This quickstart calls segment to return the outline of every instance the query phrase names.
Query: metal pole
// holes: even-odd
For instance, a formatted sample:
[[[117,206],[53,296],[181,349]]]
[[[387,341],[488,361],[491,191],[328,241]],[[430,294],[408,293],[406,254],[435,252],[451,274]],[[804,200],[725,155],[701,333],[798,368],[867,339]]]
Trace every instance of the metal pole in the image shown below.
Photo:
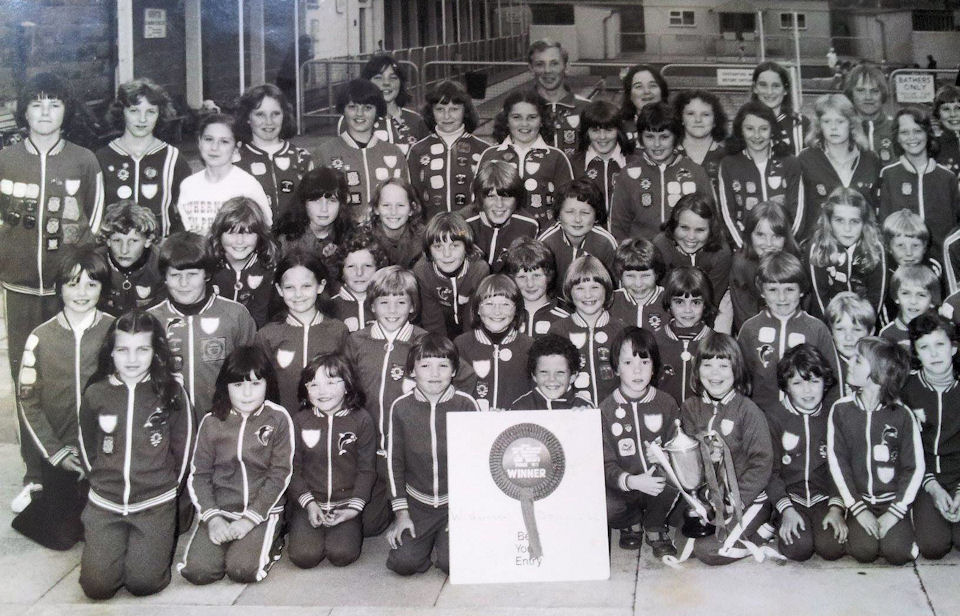
[[[763,62],[766,60],[765,37],[763,18],[763,10],[759,8],[757,12],[758,18],[759,48],[760,54],[759,62]]]
[[[441,40],[442,44],[446,44],[447,40],[447,31],[446,8],[446,3],[444,0],[440,0],[441,8],[441,19],[442,23],[441,36]]]
[[[798,14],[795,10],[792,12],[793,18],[793,24],[795,51],[795,58],[796,75],[794,88],[796,93],[796,99],[794,103],[794,110],[799,112],[802,101],[801,65],[800,44],[798,22]]]
[[[244,25],[243,4],[243,0],[238,0],[238,42],[239,64],[239,88],[241,96],[245,90],[245,74],[244,57],[245,53],[244,42]]]
[[[303,102],[301,80],[301,72],[299,48],[299,12],[300,0],[294,0],[294,52],[295,74],[295,93],[297,104],[296,110],[297,120],[297,135],[301,134],[302,130],[302,108]]]

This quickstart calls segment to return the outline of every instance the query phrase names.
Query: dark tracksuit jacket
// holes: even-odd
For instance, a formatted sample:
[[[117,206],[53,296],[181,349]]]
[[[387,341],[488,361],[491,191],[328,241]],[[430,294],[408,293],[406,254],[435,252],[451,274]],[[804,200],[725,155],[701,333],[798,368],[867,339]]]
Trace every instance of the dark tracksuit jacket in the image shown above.
[[[523,238],[536,238],[539,227],[538,222],[532,218],[516,213],[512,214],[502,225],[493,225],[483,211],[465,218],[473,233],[474,244],[481,249],[492,272],[498,272],[502,266],[501,256],[513,243]]]
[[[309,152],[284,140],[280,149],[271,154],[250,143],[241,144],[239,151],[239,160],[234,163],[255,178],[261,185],[269,200],[273,215],[273,220],[277,220],[288,209],[295,199],[295,190],[300,180],[313,166],[312,158]]]
[[[615,491],[628,492],[626,482],[627,476],[646,473],[651,465],[646,458],[647,449],[646,443],[655,442],[662,446],[677,434],[677,422],[680,418],[680,409],[675,400],[667,394],[651,386],[645,396],[639,399],[628,399],[618,388],[600,404],[603,439],[604,473],[607,487]]]
[[[676,242],[662,231],[653,240],[654,245],[659,249],[668,271],[676,267],[689,265],[698,268],[706,274],[711,284],[715,306],[718,306],[729,285],[729,279],[732,260],[732,253],[725,240],[721,240],[720,248],[713,250],[701,249],[693,254],[688,254],[680,249]]]
[[[827,434],[828,412],[823,406],[812,412],[802,411],[794,407],[787,397],[764,411],[770,430],[773,449],[773,470],[766,489],[769,499],[781,514],[789,507],[797,504],[808,509],[819,502],[828,501],[830,505],[844,506],[831,477],[827,457]]]
[[[603,400],[618,386],[618,379],[610,362],[610,349],[615,337],[621,333],[625,325],[621,320],[612,318],[608,311],[604,311],[591,328],[581,316],[574,312],[567,318],[554,322],[548,332],[568,338],[578,349],[581,357],[580,371],[573,382],[575,390],[587,390],[591,400]]]
[[[625,289],[617,289],[613,295],[613,301],[609,310],[612,317],[621,319],[626,325],[635,325],[654,333],[660,331],[670,318],[669,314],[663,307],[662,303],[664,288],[658,285],[653,294],[643,303],[638,303]]]
[[[730,294],[733,311],[733,331],[737,332],[748,319],[757,314],[765,307],[765,303],[756,286],[756,274],[759,266],[758,262],[747,257],[742,249],[733,253],[729,285]]]
[[[343,507],[362,511],[369,499],[376,476],[375,462],[376,454],[376,430],[369,414],[362,409],[343,409],[330,415],[314,408],[307,408],[293,415],[295,450],[289,492],[304,510],[310,502],[315,502],[326,511]]]
[[[805,203],[803,207],[803,223],[795,237],[799,242],[812,237],[816,223],[821,213],[823,204],[832,191],[843,184],[822,148],[814,146],[805,149],[797,156],[800,163]],[[858,190],[875,209],[879,205],[877,192],[881,165],[877,155],[870,151],[861,151],[855,163],[852,177],[847,187]]]
[[[387,237],[381,226],[377,225],[372,228],[375,237],[387,255],[389,265],[398,265],[407,269],[412,268],[424,250],[423,246],[422,227],[418,232],[407,225],[400,237],[396,239]]]
[[[387,455],[388,467],[388,483],[393,511],[408,510],[408,496],[429,508],[437,509],[448,506],[449,498],[447,488],[447,413],[479,411],[479,407],[472,397],[449,386],[436,403],[429,401],[417,388],[395,400],[390,409],[389,418],[389,434]]]
[[[517,398],[510,406],[509,410],[513,411],[524,410],[563,410],[579,408],[593,408],[597,407],[588,398],[586,392],[581,391],[575,393],[572,388],[567,391],[564,396],[556,399],[548,399],[536,385],[534,388]]]
[[[627,166],[627,160],[618,143],[608,157],[604,158],[594,151],[592,145],[588,145],[586,150],[576,152],[569,156],[575,179],[586,177],[592,180],[601,190],[604,196],[604,202],[605,212],[609,215],[614,187],[620,171]]]
[[[609,229],[618,243],[629,237],[640,237],[652,240],[670,216],[672,209],[680,198],[687,194],[696,193],[713,198],[712,185],[704,169],[685,156],[674,155],[671,161],[663,164],[654,163],[642,152],[628,158],[626,167],[618,176],[611,202],[608,223]]]
[[[899,519],[905,518],[923,480],[925,467],[923,448],[919,426],[910,409],[900,403],[866,409],[857,395],[838,400],[831,408],[828,427],[828,457],[831,474],[846,508],[854,516],[870,506],[883,506]]]
[[[421,309],[420,324],[425,330],[442,334],[452,339],[471,328],[472,322],[470,302],[479,282],[489,274],[489,267],[486,262],[481,260],[475,261],[465,260],[459,271],[453,277],[442,274],[433,262],[421,257],[412,269],[418,283]]]
[[[752,401],[732,389],[718,402],[705,396],[688,398],[681,406],[682,430],[689,435],[713,432],[718,433],[729,447],[743,505],[747,507],[752,502],[765,500],[767,496],[764,490],[769,482],[772,468],[772,447],[769,428],[762,412]]]
[[[796,157],[802,151],[805,137],[809,129],[810,122],[806,117],[796,112],[790,115],[781,112],[776,119],[776,124],[772,127],[771,136],[774,145],[783,144],[785,150]]]
[[[531,383],[526,367],[529,350],[533,340],[528,336],[518,331],[510,331],[499,344],[493,342],[482,328],[478,327],[473,330],[458,336],[454,342],[463,361],[470,364],[477,377],[473,390],[469,392],[483,411],[498,409],[503,410],[508,409],[513,401],[529,390]]]
[[[746,214],[762,201],[775,201],[781,204],[793,221],[792,230],[795,236],[803,225],[805,200],[799,160],[793,156],[782,157],[770,155],[762,171],[745,149],[738,154],[727,156],[720,164],[718,180],[718,194],[720,210],[728,232],[737,248],[741,248],[749,238],[743,238]]]
[[[925,169],[919,171],[902,155],[899,160],[883,168],[880,173],[879,219],[881,223],[887,216],[901,209],[905,208],[917,214],[925,221],[930,232],[931,249],[938,252],[942,249],[944,240],[960,221],[960,192],[956,175],[930,159]]]
[[[83,389],[96,370],[99,350],[114,319],[105,313],[97,312],[91,325],[81,332],[75,331],[62,312],[33,330],[27,340],[19,373],[17,403],[26,431],[24,437],[31,438],[42,455],[55,467],[70,454],[79,454],[78,431],[78,419]]]
[[[331,299],[333,317],[343,322],[351,333],[372,324],[375,320],[374,314],[366,309],[365,301],[355,296],[344,284]]]
[[[690,382],[694,356],[701,341],[712,329],[704,324],[689,330],[678,328],[674,322],[669,322],[659,331],[655,332],[655,339],[658,345],[661,358],[661,366],[658,381],[658,387],[681,403],[689,397],[694,396]]]
[[[559,223],[555,223],[541,234],[538,239],[551,251],[555,258],[557,272],[565,273],[575,259],[586,254],[596,257],[608,268],[612,267],[617,247],[617,243],[613,236],[605,229],[595,225],[590,230],[576,245],[572,244],[564,232]]]
[[[180,409],[172,410],[154,393],[152,381],[147,377],[132,387],[113,376],[90,385],[84,393],[79,414],[80,451],[90,484],[89,503],[99,508],[125,517],[175,500],[181,481],[185,475],[193,441],[193,415],[185,391],[180,391]]]
[[[124,269],[117,265],[106,247],[102,249],[110,267],[110,289],[102,291],[100,306],[103,310],[116,317],[134,309],[145,310],[159,302],[166,296],[165,279],[160,275],[158,265],[158,251],[151,248],[146,249],[140,260],[128,269]]]
[[[131,199],[139,205],[149,208],[157,218],[159,237],[165,237],[174,231],[183,229],[176,207],[179,197],[180,183],[192,173],[190,166],[178,148],[170,144],[157,140],[155,145],[138,158],[125,150],[118,138],[96,151],[96,155],[103,173],[105,204],[111,204],[123,199]]]
[[[200,521],[207,522],[215,516],[221,516],[229,520],[247,519],[256,524],[264,523],[271,514],[281,514],[284,508],[285,496],[292,474],[295,435],[291,418],[282,407],[266,401],[262,407],[246,417],[232,410],[223,421],[208,413],[200,423],[188,483],[191,498],[198,512]]]
[[[275,367],[281,404],[292,414],[299,408],[298,389],[301,372],[308,362],[318,354],[345,349],[349,333],[346,327],[341,321],[325,316],[319,311],[308,325],[289,315],[281,321],[270,322],[256,333],[256,342],[264,351]]]
[[[554,136],[550,145],[561,150],[568,158],[574,155],[577,146],[580,121],[580,115],[585,107],[589,104],[590,100],[575,94],[568,89],[566,95],[560,100],[556,102],[548,102],[547,105],[551,112],[550,117],[552,124]]]
[[[859,241],[844,251],[835,254],[832,264],[824,267],[814,265],[812,261],[813,247],[812,242],[805,256],[811,283],[812,299],[811,306],[811,316],[822,317],[831,299],[841,291],[851,291],[868,300],[877,315],[881,315],[886,294],[887,277],[886,252],[881,246],[879,262],[872,268],[867,269],[863,254],[863,242]]]
[[[412,185],[419,190],[423,204],[423,220],[428,221],[435,213],[455,211],[469,205],[472,200],[472,185],[481,155],[491,145],[470,133],[463,132],[450,146],[436,133],[428,135],[410,147],[407,157]]]
[[[402,108],[400,118],[392,117],[379,117],[375,120],[373,133],[375,137],[381,141],[397,145],[405,155],[411,146],[428,135],[429,131],[421,115],[416,111],[406,108]],[[345,134],[347,129],[342,117],[338,121],[338,133]]]
[[[534,337],[540,336],[548,333],[552,324],[556,321],[569,317],[569,312],[559,306],[559,301],[555,298],[551,298],[549,303],[537,309],[532,313],[526,310],[526,322],[524,325],[524,333],[529,336]]]
[[[940,147],[939,151],[936,156],[937,163],[943,166],[956,175],[960,173],[960,135],[956,132],[944,129],[938,138]]]
[[[748,372],[752,378],[752,388],[751,399],[764,411],[775,407],[781,400],[781,393],[777,383],[777,364],[788,350],[800,344],[811,344],[823,353],[833,373],[837,373],[839,360],[835,349],[831,332],[824,322],[811,316],[800,309],[786,319],[777,318],[767,308],[746,321],[740,330],[737,339],[742,351]]]
[[[954,381],[953,385],[945,391],[937,391],[926,379],[920,370],[910,376],[902,392],[903,401],[912,411],[920,425],[925,464],[924,486],[935,480],[953,496],[960,487],[960,383]]]
[[[710,145],[706,152],[702,162],[698,163],[704,170],[709,178],[715,195],[718,187],[718,180],[721,161],[727,157],[727,150],[723,143],[717,142],[712,140]],[[696,162],[687,152],[683,146],[679,139],[676,149],[678,154],[685,156]]]
[[[268,319],[268,310],[273,291],[275,267],[266,267],[257,254],[253,253],[239,271],[235,269],[225,261],[221,262],[211,278],[211,282],[216,288],[219,295],[245,306],[256,323],[257,328],[263,327]]]
[[[862,122],[862,128],[872,151],[877,154],[882,164],[886,165],[896,160],[896,156],[894,148],[894,144],[896,140],[895,125],[892,118],[882,113],[881,112],[877,120],[864,119]]]
[[[490,147],[482,153],[479,168],[491,160],[503,160],[517,167],[521,180],[528,195],[528,205],[524,213],[532,217],[538,222],[540,229],[545,229],[553,222],[553,195],[556,190],[573,179],[573,170],[563,151],[547,144],[540,136],[522,158],[509,136],[499,145]]]

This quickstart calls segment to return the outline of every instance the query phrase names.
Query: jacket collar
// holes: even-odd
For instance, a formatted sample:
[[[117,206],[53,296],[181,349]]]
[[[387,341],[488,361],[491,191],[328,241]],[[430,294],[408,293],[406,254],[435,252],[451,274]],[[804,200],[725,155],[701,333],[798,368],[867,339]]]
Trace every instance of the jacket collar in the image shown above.
[[[166,148],[168,144],[160,139],[155,139],[154,143],[146,150],[140,155],[140,159],[144,158],[149,155],[153,154]],[[133,154],[129,152],[123,147],[121,139],[119,137],[109,142],[109,147],[115,151],[125,156],[136,158]]]
[[[450,384],[439,399],[438,404],[442,404],[452,399],[455,393],[455,388]],[[418,387],[415,387],[413,392],[416,399],[421,402],[430,402],[428,399]]]
[[[351,409],[345,407],[340,410],[335,412],[333,417],[343,417],[348,415],[352,412]],[[315,407],[312,407],[311,410],[314,416],[322,418],[326,416],[326,414]]]
[[[318,310],[310,323],[305,324],[295,317],[293,315],[287,314],[285,321],[288,325],[299,327],[310,327],[319,324],[324,320],[324,316],[320,310]]]
[[[607,325],[610,321],[610,316],[608,311],[604,309],[594,325],[593,329],[598,329]],[[580,327],[581,327],[590,329],[586,322],[579,314],[574,311],[571,315],[573,322]]]
[[[482,328],[478,327],[474,330],[476,340],[482,344],[489,345],[493,345],[493,344],[486,332]],[[506,345],[515,341],[519,335],[519,331],[515,329],[511,329],[503,339],[500,345]]]
[[[548,149],[548,146],[541,135],[538,135],[536,140],[530,145],[527,151],[532,151],[536,149]],[[511,137],[508,135],[497,148],[498,151],[505,151],[512,147],[516,147],[512,141]]]
[[[359,150],[360,148],[356,141],[350,136],[348,132],[343,132],[340,136],[350,147],[354,149]],[[374,132],[366,146],[366,149],[369,149],[375,146],[380,141]]]
[[[738,393],[736,389],[732,389],[724,395],[721,399],[717,400],[714,399],[705,392],[703,392],[701,398],[704,403],[712,405],[715,404],[725,405],[730,403]]]
[[[791,414],[799,416],[818,416],[821,414],[823,407],[822,400],[820,405],[814,411],[807,411],[796,408],[792,403],[789,397],[785,395],[783,397],[782,403],[785,409]]]
[[[928,158],[926,166],[923,170],[917,170],[905,155],[900,155],[899,161],[905,169],[914,174],[918,175],[931,173],[937,166],[937,162],[932,157]]]
[[[659,301],[665,288],[658,285],[650,297],[641,305],[647,306],[655,303]],[[638,305],[638,303],[628,291],[624,289],[619,289],[628,303],[634,306]]]
[[[64,149],[66,142],[61,135],[61,137],[55,145],[45,154],[50,155],[57,155]],[[32,140],[28,136],[24,141],[24,145],[28,153],[39,156],[40,152]]]
[[[397,331],[394,340],[405,342],[409,341],[411,339],[414,328],[411,323],[407,322]],[[388,335],[383,330],[379,323],[374,323],[370,329],[370,335],[372,339],[381,340],[388,340]]]
[[[271,154],[262,149],[259,148],[251,142],[246,143],[242,146],[249,151],[261,156],[265,156],[272,159],[275,156],[286,154],[292,147],[289,141],[283,139],[280,149]]]
[[[619,387],[614,392],[614,399],[619,404],[629,404],[632,402],[636,402],[639,404],[645,404],[651,402],[654,398],[656,394],[656,390],[651,384],[648,388],[647,393],[641,398],[637,400],[630,400],[624,395]]]
[[[619,143],[617,143],[608,160],[610,160],[618,163],[619,167],[622,169],[627,165],[626,160]],[[585,155],[585,160],[584,165],[587,166],[594,160],[603,160],[600,154],[598,154],[591,144],[587,148]]]

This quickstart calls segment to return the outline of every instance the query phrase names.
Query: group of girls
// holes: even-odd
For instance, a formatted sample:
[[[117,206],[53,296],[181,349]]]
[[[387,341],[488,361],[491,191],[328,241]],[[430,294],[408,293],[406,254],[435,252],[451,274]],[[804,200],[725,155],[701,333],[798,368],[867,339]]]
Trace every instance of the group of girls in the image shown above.
[[[721,148],[727,118],[714,95],[700,91],[679,94],[669,106],[667,84],[653,67],[636,66],[625,74],[623,106],[592,102],[581,113],[579,150],[571,159],[549,144],[548,106],[536,92],[518,91],[505,97],[490,147],[472,135],[478,118],[462,87],[445,81],[429,95],[423,117],[404,109],[404,78],[396,63],[379,58],[368,80],[350,81],[337,99],[343,131],[310,154],[290,144],[291,108],[278,89],[259,85],[241,96],[237,117],[211,113],[198,124],[203,171],[187,176],[179,152],[153,134],[171,108],[163,90],[143,79],[122,86],[116,108],[125,132],[100,153],[111,228],[101,230],[102,249],[64,257],[57,284],[64,310],[28,338],[18,380],[20,410],[49,467],[87,478],[81,586],[93,598],[157,592],[168,583],[176,533],[188,531],[191,507],[198,519],[177,568],[192,583],[263,580],[285,540],[294,565],[348,564],[359,557],[364,537],[385,533],[392,549],[386,566],[402,575],[447,566],[445,412],[600,406],[616,419],[603,429],[620,438],[627,407],[652,432],[652,401],[678,415],[683,432],[704,439],[733,503],[714,502],[719,527],[730,504],[737,520],[720,544],[698,543],[690,549],[705,562],[719,563],[762,550],[767,524],[779,522],[780,551],[802,560],[831,538],[860,560],[908,561],[915,536],[925,556],[943,555],[957,539],[960,423],[951,419],[958,337],[940,275],[951,278],[949,230],[960,220],[956,175],[935,163],[936,147],[960,131],[960,91],[945,87],[934,108],[941,137],[925,112],[902,109],[885,130],[862,90],[886,85],[880,73],[866,66],[851,72],[848,94],[822,96],[809,123],[789,107],[790,76],[774,62],[755,70],[753,97],[735,116],[733,138]],[[605,453],[608,491],[643,493],[610,517],[625,548],[640,548],[639,523],[658,557],[676,554],[665,519],[643,520],[665,482],[627,464],[646,458],[646,442],[618,438]],[[886,430],[847,420],[848,408],[884,414]],[[774,430],[780,411],[803,418],[801,433]],[[123,276],[149,268],[163,288],[134,285]],[[137,294],[100,313],[116,282]],[[824,491],[798,494],[795,479],[809,484],[815,465]],[[58,546],[78,540],[77,508],[55,514],[75,517]],[[54,341],[65,331],[74,333],[73,359]],[[865,447],[874,457],[866,470],[855,460]],[[52,400],[50,382],[72,383]],[[844,553],[834,546],[816,550],[827,558]],[[908,378],[907,346],[918,371]],[[873,152],[886,143],[900,158]],[[64,484],[44,477],[43,492]],[[944,268],[930,256],[944,250]]]

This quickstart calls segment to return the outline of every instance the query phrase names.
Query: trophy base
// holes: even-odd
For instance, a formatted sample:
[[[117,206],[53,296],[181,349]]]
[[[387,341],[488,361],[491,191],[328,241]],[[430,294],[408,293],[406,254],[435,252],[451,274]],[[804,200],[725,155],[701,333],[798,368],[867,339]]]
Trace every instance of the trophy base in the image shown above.
[[[697,516],[687,516],[681,528],[681,534],[688,538],[696,539],[711,536],[716,532],[716,527],[712,524],[707,523]]]

